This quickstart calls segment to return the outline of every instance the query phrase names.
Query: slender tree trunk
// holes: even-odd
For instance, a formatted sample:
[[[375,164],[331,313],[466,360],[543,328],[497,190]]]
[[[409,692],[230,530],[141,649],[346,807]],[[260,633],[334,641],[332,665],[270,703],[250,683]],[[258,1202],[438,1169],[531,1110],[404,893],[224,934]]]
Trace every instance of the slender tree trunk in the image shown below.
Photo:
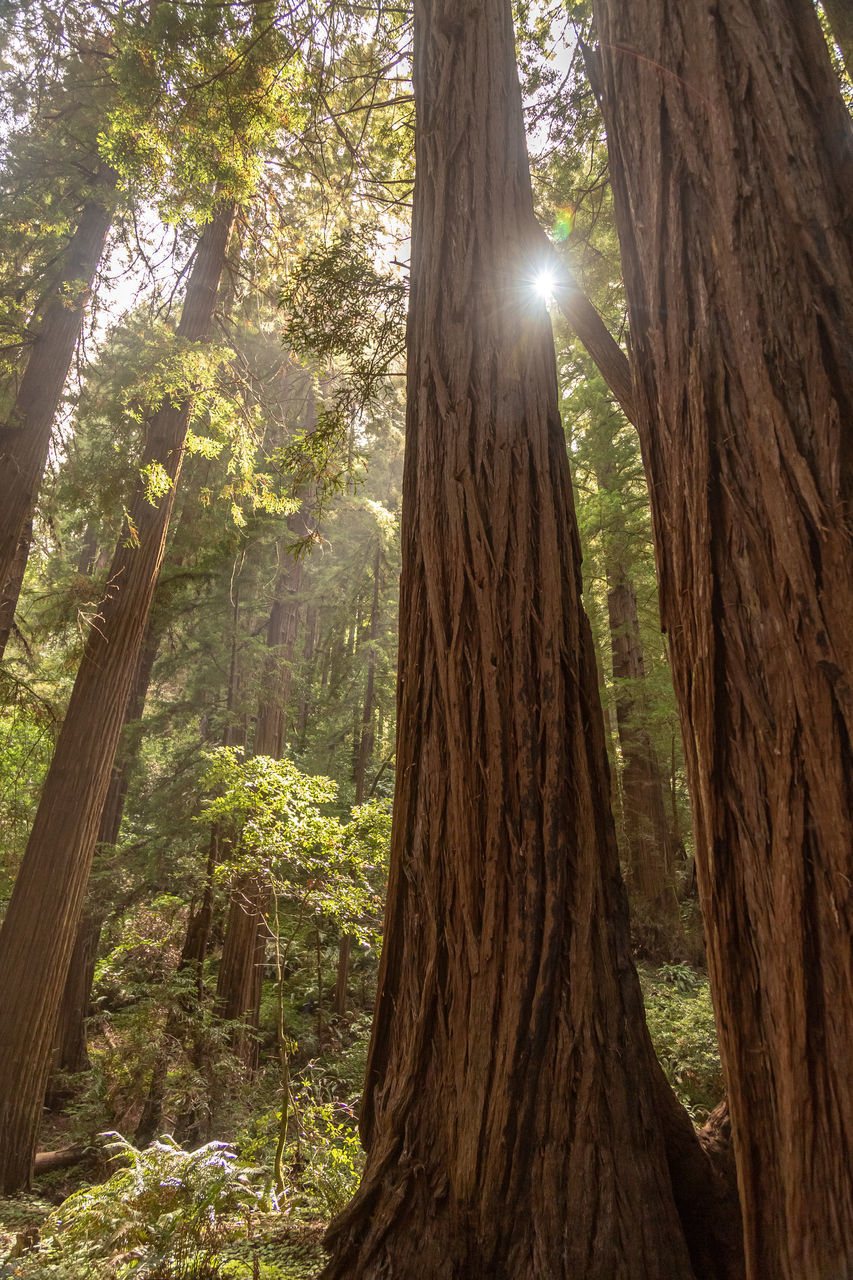
[[[840,50],[847,75],[853,79],[853,7],[850,0],[822,0],[823,7],[828,18],[834,39]]]
[[[269,902],[266,887],[256,880],[244,877],[231,895],[217,989],[217,1006],[223,1019],[242,1022],[243,1028],[232,1036],[232,1049],[250,1072],[256,1068],[258,1052],[257,1031],[259,1023],[263,965],[268,934],[266,918]],[[294,655],[300,605],[299,596],[303,573],[302,562],[287,555],[283,544],[279,551],[286,561],[277,577],[267,632],[268,655],[265,662],[254,743],[254,754],[280,759],[284,750]],[[288,522],[291,533],[295,533],[302,515],[295,515]]]
[[[622,807],[632,896],[640,909],[643,927],[651,932],[648,940],[651,950],[669,954],[679,928],[678,903],[675,891],[674,858],[664,796],[662,778],[655,747],[641,720],[645,671],[634,587],[617,557],[611,557],[607,566],[607,598],[617,725],[622,757]]]
[[[299,598],[303,577],[303,562],[288,555],[286,547],[282,545],[279,553],[287,559],[277,576],[267,633],[268,654],[265,664],[255,733],[254,754],[269,756],[277,760],[282,759],[287,733],[286,719],[289,706],[295,648],[301,602]],[[290,532],[295,535],[304,517],[299,513],[288,521]]]
[[[177,969],[179,974],[190,968],[193,975],[193,993],[187,994],[170,1010],[154,1064],[143,1109],[134,1134],[135,1144],[139,1147],[148,1146],[162,1129],[168,1069],[173,1046],[189,1039],[188,1054],[192,1065],[199,1071],[203,1066],[207,1043],[199,1023],[199,1015],[204,995],[204,966],[212,920],[215,870],[219,859],[220,830],[215,824],[211,829],[202,897],[198,906],[190,909],[184,943]],[[209,1113],[207,1107],[195,1102],[175,1119],[175,1136],[191,1144],[201,1141],[204,1116]],[[191,1022],[193,1029],[188,1038],[184,1021]]]
[[[143,466],[156,462],[171,479],[169,493],[151,503],[140,480],[110,571],[108,593],[101,606],[98,623],[91,630],[0,937],[0,972],[4,977],[0,998],[0,1185],[7,1193],[26,1185],[30,1179],[58,1007],[80,917],[89,870],[124,715],[153,592],[162,559],[191,407],[190,400],[175,405],[168,399],[150,421]],[[235,208],[221,205],[202,235],[188,285],[178,336],[188,341],[202,341],[209,331]]]
[[[317,636],[317,608],[309,605],[306,610],[305,637],[303,656],[305,667],[305,677],[299,707],[296,729],[296,735],[300,748],[304,750],[306,733],[310,714],[311,694],[314,677],[313,669]]]
[[[580,605],[579,553],[548,316],[522,286],[541,244],[533,215],[509,0],[416,0],[414,70],[417,117],[401,583],[397,786],[385,936],[361,1124],[368,1160],[358,1196],[329,1229],[326,1280],[401,1277],[579,1280],[668,1280],[716,1274],[705,1247],[716,1226],[698,1186],[684,1199],[685,1169],[703,1170],[705,1160],[686,1117],[666,1088],[645,1030],[638,982],[630,960],[627,909],[620,879],[591,632]]]
[[[379,542],[375,553],[373,569],[373,592],[369,633],[370,645],[361,726],[355,772],[355,804],[362,804],[365,799],[367,768],[373,753],[374,743],[375,681],[379,619],[380,577],[382,558],[382,546]],[[340,941],[337,971],[335,999],[335,1012],[340,1016],[345,1016],[348,979],[353,938],[346,934]]]
[[[9,637],[29,549],[28,528],[48,454],[52,426],[82,327],[85,311],[112,218],[113,195],[118,175],[106,166],[94,183],[102,192],[84,206],[76,229],[70,240],[59,279],[46,296],[32,325],[36,332],[11,415],[0,428],[0,659]]]
[[[695,816],[697,870],[729,1098],[750,1276],[758,1280],[853,1276],[853,1075],[850,1068],[853,1033],[853,541],[851,533],[853,486],[853,231],[851,126],[810,0],[726,0],[710,8],[701,0],[595,0],[603,99],[631,325],[636,412],[650,482],[665,630],[669,633]]]

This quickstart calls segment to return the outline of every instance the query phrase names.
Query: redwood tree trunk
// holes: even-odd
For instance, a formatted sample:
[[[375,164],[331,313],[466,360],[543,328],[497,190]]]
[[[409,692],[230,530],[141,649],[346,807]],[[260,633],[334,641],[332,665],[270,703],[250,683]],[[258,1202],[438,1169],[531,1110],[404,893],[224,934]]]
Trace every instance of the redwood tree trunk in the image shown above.
[[[618,557],[611,557],[607,567],[607,598],[618,735],[622,754],[622,805],[632,897],[641,910],[644,926],[652,931],[651,946],[670,950],[678,927],[678,903],[675,891],[673,850],[657,754],[648,730],[639,721],[642,705],[645,667],[640,635],[635,590]]]
[[[30,1179],[58,1007],[79,920],[94,847],[131,683],[135,672],[150,603],[162,559],[191,408],[189,401],[174,405],[168,398],[150,421],[143,464],[159,463],[172,482],[168,493],[152,504],[141,480],[130,504],[128,526],[121,536],[109,575],[109,594],[101,604],[98,623],[91,630],[0,937],[0,1107],[0,1185],[6,1193],[26,1185]],[[202,340],[209,331],[235,209],[221,205],[201,237],[177,335],[188,341]]]
[[[89,1064],[86,1041],[86,1025],[102,925],[102,912],[90,905],[82,913],[60,1003],[55,1039],[52,1069],[72,1073],[88,1070]],[[128,786],[128,771],[131,761],[120,757],[114,764],[101,816],[96,845],[114,845],[118,838]],[[149,622],[140,654],[133,686],[122,727],[141,718],[161,637],[160,628],[154,629]]]
[[[362,1118],[368,1160],[358,1196],[329,1229],[326,1280],[390,1276],[612,1280],[669,1280],[715,1273],[688,1252],[664,1121],[666,1091],[644,1027],[639,985],[630,961],[627,913],[619,870],[591,633],[580,604],[579,553],[548,316],[523,288],[540,241],[532,206],[509,0],[415,0],[415,76],[418,115],[403,515],[397,785],[385,935]],[[675,1121],[688,1164],[700,1150],[691,1131]]]
[[[68,245],[60,276],[42,303],[33,325],[36,332],[12,412],[6,423],[0,425],[0,654],[2,658],[11,629],[29,549],[29,536],[27,530],[47,458],[53,423],[81,330],[84,315],[112,217],[112,201],[117,175],[108,166],[98,176],[94,185],[103,192],[84,206],[76,229]]]
[[[810,0],[633,0],[596,0],[604,105],[630,315],[636,410],[649,478],[659,562],[662,618],[670,639],[695,815],[697,870],[730,1104],[749,1271],[754,1280],[853,1276],[853,1071],[853,624],[853,435],[853,231],[851,127]]]

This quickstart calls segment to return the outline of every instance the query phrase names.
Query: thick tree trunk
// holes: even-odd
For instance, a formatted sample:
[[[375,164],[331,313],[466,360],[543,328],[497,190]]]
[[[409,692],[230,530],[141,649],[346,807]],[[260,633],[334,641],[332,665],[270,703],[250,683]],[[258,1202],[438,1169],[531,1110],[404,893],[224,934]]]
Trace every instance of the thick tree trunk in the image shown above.
[[[853,165],[850,124],[810,0],[724,0],[711,8],[701,0],[596,0],[601,82],[630,315],[637,416],[649,478],[659,565],[662,618],[669,637],[695,815],[697,870],[730,1105],[750,1277],[853,1277],[853,1074],[850,1069],[853,1040],[853,544],[851,537],[853,378]]]
[[[397,784],[385,937],[361,1125],[369,1156],[358,1196],[329,1229],[326,1280],[397,1276],[642,1280],[714,1275],[688,1246],[671,1159],[702,1171],[705,1161],[686,1118],[668,1093],[645,1031],[638,982],[630,961],[627,912],[619,871],[592,639],[580,604],[579,556],[549,319],[522,284],[541,245],[532,208],[509,0],[415,0],[415,88],[418,113],[403,516]]]
[[[174,405],[168,399],[150,421],[143,466],[156,462],[172,480],[168,494],[152,504],[141,481],[130,505],[128,525],[120,540],[109,574],[109,593],[101,605],[98,623],[91,630],[0,937],[0,1122],[0,1185],[7,1193],[27,1184],[30,1177],[58,1007],[79,921],[88,874],[130,688],[136,668],[151,599],[161,563],[189,419],[190,401]],[[201,237],[177,335],[187,341],[198,341],[208,335],[235,209],[221,206]]]
[[[86,1024],[103,920],[102,913],[90,906],[82,914],[71,958],[59,1011],[53,1057],[52,1069],[73,1074],[89,1069],[86,1041]],[[119,756],[112,770],[95,846],[114,845],[118,839],[128,787],[128,771],[131,761],[122,757],[119,748]],[[141,718],[161,637],[160,629],[151,626],[149,622],[139,657],[135,679],[125,715],[123,727]]]
[[[618,557],[610,557],[607,567],[607,596],[617,727],[622,757],[622,806],[630,879],[629,890],[643,925],[652,934],[647,940],[650,948],[670,952],[679,928],[674,872],[674,856],[658,759],[650,734],[640,721],[645,673],[635,591]]]
[[[84,314],[111,221],[113,197],[117,176],[111,168],[104,168],[94,184],[103,192],[85,205],[67,249],[59,278],[46,296],[32,325],[36,332],[11,415],[0,428],[0,654],[2,658],[11,629],[29,549],[28,523],[31,517],[48,454],[52,426],[83,323]]]

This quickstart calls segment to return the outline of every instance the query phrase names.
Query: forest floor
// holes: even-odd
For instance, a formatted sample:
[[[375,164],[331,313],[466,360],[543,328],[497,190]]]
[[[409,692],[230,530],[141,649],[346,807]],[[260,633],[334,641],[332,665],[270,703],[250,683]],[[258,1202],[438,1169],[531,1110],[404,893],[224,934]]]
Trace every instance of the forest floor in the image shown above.
[[[315,1012],[294,1017],[294,1053],[284,1191],[276,1197],[271,1190],[281,1102],[281,1081],[272,1057],[252,1080],[234,1078],[208,1144],[187,1151],[167,1136],[142,1151],[117,1132],[132,1134],[138,1113],[141,1079],[126,1077],[136,1025],[132,1012],[110,1023],[114,1044],[94,1034],[89,1048],[94,1070],[74,1079],[66,1111],[46,1116],[40,1148],[52,1151],[80,1141],[95,1143],[85,1162],[36,1177],[32,1194],[0,1199],[0,1280],[193,1280],[314,1280],[324,1262],[322,1239],[327,1222],[346,1204],[358,1184],[362,1160],[355,1121],[371,1023],[366,1001],[346,1019],[329,1020],[317,1030]],[[698,1126],[722,1097],[723,1086],[706,974],[688,964],[639,965],[649,1027],[663,1069]],[[176,1061],[170,1074],[172,1104],[163,1115],[167,1128],[188,1083]]]
[[[250,1237],[244,1219],[226,1219],[222,1226],[222,1237],[206,1271],[196,1274],[199,1280],[271,1280],[314,1280],[325,1260],[322,1243],[326,1222],[308,1222],[274,1213],[253,1215]],[[92,1280],[93,1276],[109,1275],[111,1271],[93,1270],[88,1259],[71,1255],[63,1258],[40,1257],[35,1247],[40,1233],[57,1205],[35,1194],[0,1198],[0,1280]],[[178,1277],[182,1274],[177,1269],[163,1274]],[[127,1266],[129,1260],[125,1257],[117,1265]],[[112,1274],[133,1274],[133,1269]]]

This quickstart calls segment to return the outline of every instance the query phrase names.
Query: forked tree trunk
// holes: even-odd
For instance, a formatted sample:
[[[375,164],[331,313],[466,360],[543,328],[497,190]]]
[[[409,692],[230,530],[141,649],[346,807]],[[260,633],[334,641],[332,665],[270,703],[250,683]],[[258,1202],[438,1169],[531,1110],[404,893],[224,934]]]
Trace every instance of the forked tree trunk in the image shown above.
[[[670,640],[695,816],[697,870],[730,1105],[750,1275],[757,1280],[853,1276],[853,1071],[853,695],[853,446],[853,231],[851,127],[810,0],[725,0],[711,8],[701,0],[596,0],[601,82],[630,315],[636,411],[649,478],[659,565],[662,618]]]
[[[672,1280],[716,1273],[698,1254],[716,1225],[698,1186],[684,1205],[700,1219],[692,1264],[679,1206],[684,1161],[701,1181],[703,1158],[690,1125],[666,1089],[645,1030],[638,980],[630,962],[627,911],[619,871],[592,639],[581,605],[580,559],[548,316],[523,287],[540,241],[532,206],[509,0],[416,0],[414,71],[418,118],[409,331],[408,404],[403,510],[397,784],[385,934],[361,1125],[368,1161],[357,1197],[329,1229],[326,1280],[399,1277],[579,1280]]]
[[[672,840],[668,824],[661,772],[652,737],[641,722],[645,668],[634,587],[617,557],[610,557],[607,567],[607,596],[617,728],[622,757],[622,803],[632,902],[639,910],[644,928],[650,931],[649,945],[662,953],[671,950],[679,929]]]
[[[113,195],[117,178],[116,172],[106,166],[94,182],[100,193],[86,204],[69,243],[59,278],[46,296],[32,325],[36,332],[10,417],[0,428],[0,659],[9,637],[29,549],[28,528],[48,454],[52,427],[83,323],[84,314],[112,218]]]
[[[263,964],[269,931],[266,916],[270,899],[266,887],[256,879],[249,877],[238,882],[231,896],[217,987],[217,1005],[221,1018],[243,1024],[231,1037],[231,1048],[250,1072],[256,1068],[258,1055],[257,1031],[259,1024]],[[267,632],[268,654],[265,661],[254,743],[254,754],[280,759],[284,749],[300,603],[298,594],[302,583],[303,568],[301,559],[288,558],[277,576]],[[296,534],[303,517],[299,513],[287,520],[291,533]],[[286,549],[283,545],[279,552],[286,557]]]
[[[136,489],[110,571],[108,594],[101,604],[98,625],[92,626],[0,937],[0,1113],[0,1185],[6,1193],[26,1185],[30,1179],[58,1007],[80,917],[91,861],[125,710],[161,561],[184,447],[191,402],[173,403],[168,399],[150,421],[143,464],[156,463],[172,481],[167,495],[151,503],[142,480]],[[188,285],[178,336],[187,341],[201,341],[209,331],[235,209],[221,205],[202,235]]]

